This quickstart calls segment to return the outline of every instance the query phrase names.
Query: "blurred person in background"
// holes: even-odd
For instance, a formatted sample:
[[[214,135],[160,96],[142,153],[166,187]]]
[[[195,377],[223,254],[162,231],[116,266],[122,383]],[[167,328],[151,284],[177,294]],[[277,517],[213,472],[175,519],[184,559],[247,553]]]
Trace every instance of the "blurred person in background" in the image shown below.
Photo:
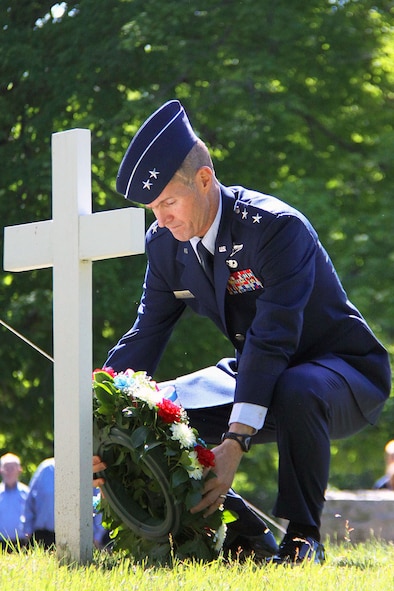
[[[0,459],[0,473],[2,481],[0,484],[0,546],[9,550],[24,543],[24,517],[25,503],[30,488],[19,480],[22,470],[20,459],[18,456],[12,453],[6,453]]]
[[[55,459],[52,457],[42,461],[37,468],[30,482],[30,490],[26,501],[25,520],[25,536],[33,543],[35,542],[41,545],[47,550],[54,546],[56,541],[55,536],[54,500],[55,498]],[[94,501],[98,501],[99,489],[93,490],[93,532],[94,544],[96,548],[102,549],[110,543],[109,533],[101,524],[101,514],[94,511]]]
[[[386,466],[384,475],[376,481],[373,487],[375,489],[385,489],[394,490],[394,440],[390,440],[385,446],[384,451],[385,466]]]
[[[45,549],[49,549],[55,542],[54,507],[54,471],[55,465],[54,458],[52,457],[44,460],[39,464],[30,481],[30,490],[26,501],[25,514],[25,533],[27,538],[32,542],[36,542],[43,546]]]

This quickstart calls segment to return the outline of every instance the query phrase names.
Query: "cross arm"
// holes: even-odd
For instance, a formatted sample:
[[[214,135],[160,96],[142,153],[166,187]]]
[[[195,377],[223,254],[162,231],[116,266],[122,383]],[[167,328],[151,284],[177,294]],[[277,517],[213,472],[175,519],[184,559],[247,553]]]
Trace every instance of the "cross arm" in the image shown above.
[[[145,211],[141,208],[125,208],[110,211],[100,212],[89,215],[80,215],[79,220],[79,251],[80,259],[94,261],[144,253],[145,243],[144,219]]]
[[[52,220],[49,220],[13,226],[5,227],[4,232],[4,270],[9,271],[21,271],[53,267],[53,253],[52,244],[53,224]]]

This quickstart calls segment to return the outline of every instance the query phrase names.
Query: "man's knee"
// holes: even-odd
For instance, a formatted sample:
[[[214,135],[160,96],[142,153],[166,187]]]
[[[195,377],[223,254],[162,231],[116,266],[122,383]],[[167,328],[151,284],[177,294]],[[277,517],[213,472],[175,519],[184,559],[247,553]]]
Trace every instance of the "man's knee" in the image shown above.
[[[303,420],[309,416],[317,413],[327,415],[328,411],[328,406],[319,394],[319,386],[322,387],[315,375],[309,375],[304,368],[299,372],[297,367],[284,372],[278,380],[275,391],[272,407],[274,413],[277,421],[281,421],[285,417],[291,420]]]

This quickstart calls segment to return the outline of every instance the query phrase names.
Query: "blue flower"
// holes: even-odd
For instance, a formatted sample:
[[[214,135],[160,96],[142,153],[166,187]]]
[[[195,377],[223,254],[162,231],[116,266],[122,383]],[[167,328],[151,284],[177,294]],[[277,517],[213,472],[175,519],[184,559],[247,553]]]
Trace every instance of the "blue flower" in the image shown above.
[[[125,390],[129,388],[133,384],[135,380],[130,376],[128,376],[124,374],[120,375],[118,375],[114,377],[114,384],[117,389],[121,390]]]

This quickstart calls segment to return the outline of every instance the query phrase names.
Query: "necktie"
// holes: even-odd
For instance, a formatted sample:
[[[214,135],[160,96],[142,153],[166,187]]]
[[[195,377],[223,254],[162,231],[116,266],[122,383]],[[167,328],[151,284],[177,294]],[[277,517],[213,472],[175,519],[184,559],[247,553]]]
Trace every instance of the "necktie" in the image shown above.
[[[201,240],[197,244],[197,250],[203,269],[211,283],[214,284],[213,260],[213,255],[209,251],[203,244]]]

